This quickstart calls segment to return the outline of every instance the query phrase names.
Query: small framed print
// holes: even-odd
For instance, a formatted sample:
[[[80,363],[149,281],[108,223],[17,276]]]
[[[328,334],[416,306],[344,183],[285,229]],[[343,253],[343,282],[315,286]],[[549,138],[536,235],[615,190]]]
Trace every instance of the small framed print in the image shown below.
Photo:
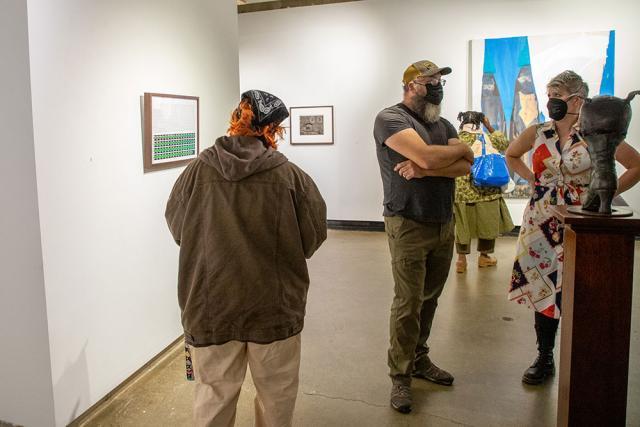
[[[199,97],[151,93],[144,93],[143,119],[144,161],[144,172],[160,170],[185,165],[198,156],[199,150]]]
[[[290,107],[290,127],[289,131],[290,139],[290,144],[295,145],[334,144],[333,113],[333,106],[313,106],[309,107]]]

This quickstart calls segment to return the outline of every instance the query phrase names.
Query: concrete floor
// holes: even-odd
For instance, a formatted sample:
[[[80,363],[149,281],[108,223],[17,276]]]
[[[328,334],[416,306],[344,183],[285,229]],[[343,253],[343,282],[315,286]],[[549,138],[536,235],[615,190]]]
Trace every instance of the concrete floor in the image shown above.
[[[388,316],[392,297],[392,283],[388,250],[385,233],[330,231],[328,240],[309,263],[311,280],[302,350],[301,379],[294,421],[295,426],[545,426],[556,425],[557,377],[542,386],[528,386],[521,383],[520,376],[536,355],[532,311],[506,300],[506,290],[513,260],[515,238],[507,237],[498,240],[496,255],[499,260],[497,268],[477,270],[474,266],[476,254],[469,256],[470,270],[464,275],[451,272],[436,315],[430,344],[432,360],[456,376],[453,387],[445,387],[414,379],[414,411],[408,415],[397,414],[388,405],[390,381],[387,375]],[[192,426],[191,415],[193,385],[184,380],[184,360],[181,348],[176,347],[167,357],[107,403],[104,408],[83,425],[95,426]],[[640,295],[636,276],[633,315],[627,426],[640,426]],[[253,426],[253,387],[249,373],[239,400],[236,426]],[[636,272],[639,264],[639,245],[636,249]]]

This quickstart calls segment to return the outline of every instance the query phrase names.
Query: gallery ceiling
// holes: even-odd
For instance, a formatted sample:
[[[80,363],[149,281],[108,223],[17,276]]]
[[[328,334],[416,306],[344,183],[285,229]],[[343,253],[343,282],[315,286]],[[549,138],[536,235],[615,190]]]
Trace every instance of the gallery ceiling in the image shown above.
[[[354,1],[362,1],[360,0],[236,0],[238,7],[238,12],[243,13],[263,11],[288,8],[293,7],[313,6]]]

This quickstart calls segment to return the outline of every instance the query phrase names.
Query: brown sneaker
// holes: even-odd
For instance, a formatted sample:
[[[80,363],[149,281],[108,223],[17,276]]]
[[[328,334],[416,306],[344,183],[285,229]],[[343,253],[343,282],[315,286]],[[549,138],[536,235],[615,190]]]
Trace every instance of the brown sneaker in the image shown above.
[[[456,272],[459,273],[465,273],[467,268],[467,264],[466,260],[463,261],[459,260],[457,261],[456,262]]]
[[[430,381],[442,385],[448,386],[452,385],[454,378],[451,374],[435,365],[428,356],[425,356],[416,362],[412,376]]]
[[[412,399],[410,386],[411,378],[396,378],[392,377],[392,386],[390,396],[390,404],[393,409],[404,414],[411,412]]]
[[[493,257],[489,256],[484,256],[480,255],[478,258],[478,267],[480,268],[496,266],[497,264],[497,259]]]

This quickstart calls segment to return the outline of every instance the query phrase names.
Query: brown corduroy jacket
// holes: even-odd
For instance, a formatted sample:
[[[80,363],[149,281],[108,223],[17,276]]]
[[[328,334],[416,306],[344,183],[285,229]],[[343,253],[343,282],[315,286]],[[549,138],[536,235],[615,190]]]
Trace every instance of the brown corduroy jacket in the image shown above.
[[[187,166],[176,182],[167,204],[165,216],[174,239],[180,246],[178,284],[178,297],[186,343],[197,347],[221,344],[231,340],[260,343],[268,343],[297,335],[303,327],[309,278],[306,262],[326,238],[326,205],[312,179],[277,150],[265,148],[259,139],[251,137],[221,137]]]

